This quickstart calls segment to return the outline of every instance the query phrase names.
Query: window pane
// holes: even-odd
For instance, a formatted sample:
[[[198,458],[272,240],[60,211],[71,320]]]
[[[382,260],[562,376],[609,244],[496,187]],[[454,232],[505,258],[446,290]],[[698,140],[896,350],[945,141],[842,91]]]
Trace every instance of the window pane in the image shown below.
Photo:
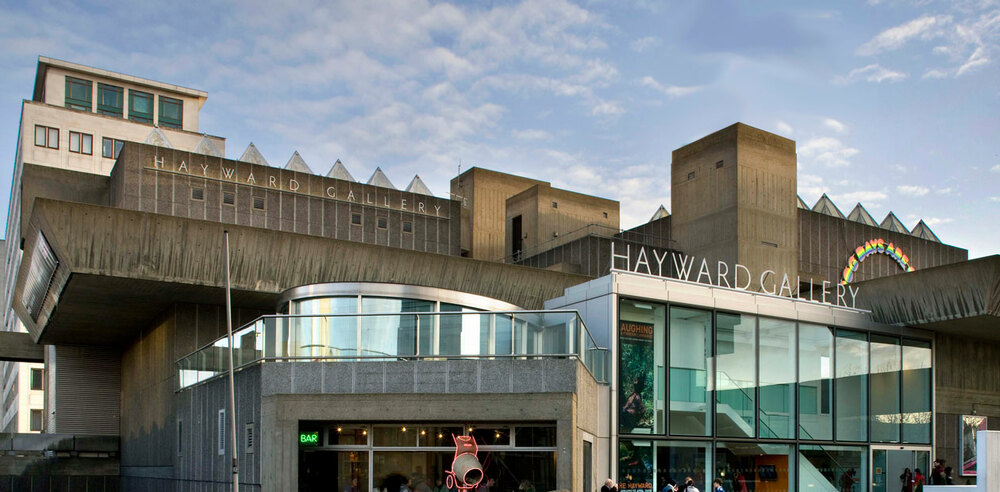
[[[759,359],[767,362],[760,364],[759,421],[759,436],[763,438],[792,438],[794,434],[794,401],[793,397],[796,369],[795,349],[796,345],[795,337],[796,333],[794,322],[784,320],[761,318],[759,324]]]
[[[102,139],[102,156],[106,158],[113,158],[114,154],[114,144],[113,140],[106,137]]]
[[[123,89],[119,87],[98,83],[98,110],[101,114],[112,115],[121,117],[123,113]]]
[[[863,491],[867,490],[866,483],[868,479],[867,469],[868,453],[866,448],[855,447],[802,445],[799,452],[799,490],[808,491],[835,490],[845,492]],[[897,482],[896,486],[884,489],[893,492],[900,488]]]
[[[871,399],[871,440],[879,442],[898,442],[900,438],[900,401],[899,396],[900,388],[901,350],[898,338],[871,335],[871,374],[870,379],[871,393],[879,397]]]
[[[82,136],[82,152],[86,154],[93,154],[92,147],[92,135],[84,134]]]
[[[799,323],[799,399],[800,439],[832,440],[832,411],[831,407],[833,366],[833,334],[831,329],[825,326]]]
[[[694,442],[657,442],[655,449],[655,461],[650,460],[649,467],[651,472],[641,476],[649,486],[646,490],[650,490],[654,485],[659,486],[658,490],[662,490],[663,484],[673,481],[679,484],[684,483],[686,477],[691,477],[694,481],[694,486],[703,491],[708,491],[706,480],[712,479],[707,472],[709,465],[710,444]],[[623,459],[622,462],[628,463],[632,469],[640,469],[635,463],[636,457],[627,461]],[[622,491],[635,489],[620,487]],[[632,456],[641,457],[640,453],[636,453]],[[623,484],[627,481],[623,479],[619,481]],[[685,490],[682,486],[679,490]]]
[[[42,411],[33,409],[34,410],[30,410],[30,431],[42,431]]]
[[[117,158],[122,148],[124,142],[116,140],[114,142],[114,158],[118,159]]]
[[[710,312],[684,308],[672,307],[670,311],[670,433],[676,435],[711,435],[711,419],[708,414],[709,392],[708,382],[712,372],[711,361],[711,347],[712,321]]]
[[[754,429],[756,409],[755,402],[756,378],[756,316],[719,313],[717,317],[716,340],[716,422],[718,435],[730,437],[755,437]]]
[[[176,99],[160,96],[160,116],[159,120],[161,125],[174,128],[180,128],[182,123],[182,102]]]
[[[791,452],[791,447],[787,445],[751,443],[720,443],[716,446],[714,469],[714,476],[722,479],[724,491],[780,491],[795,490],[791,486],[795,480],[794,456]],[[805,491],[813,489],[800,489]]]
[[[66,79],[65,104],[68,108],[88,111],[92,110],[92,106],[91,102],[92,98],[91,91],[92,85],[90,81],[75,78],[67,76]]]
[[[35,126],[35,145],[40,146],[46,146],[46,142],[47,128],[42,126]]]
[[[473,426],[470,435],[474,437],[475,442],[481,446],[495,445],[510,446],[510,427],[502,426]]]
[[[654,478],[654,443],[650,441],[620,439],[618,451],[618,490],[626,490],[638,492],[652,492],[652,485]]]
[[[369,453],[365,451],[357,451],[309,449],[299,449],[299,483],[302,490],[319,490],[368,492],[371,490],[369,480]]]
[[[555,426],[517,426],[515,429],[515,447],[549,447],[556,446],[556,430]]]
[[[489,353],[490,327],[490,315],[479,315],[477,310],[453,304],[441,303],[440,310],[443,312],[470,313],[468,314],[440,315],[439,323],[438,355],[473,355]],[[421,345],[432,345],[430,340],[424,338],[422,331]]]
[[[71,132],[69,134],[69,148],[70,152],[75,152],[80,153],[81,135],[79,133]]]
[[[416,355],[417,330],[433,330],[433,320],[428,316],[406,315],[388,316],[367,316],[362,318],[361,335],[361,355],[366,356],[389,355]],[[430,301],[383,298],[362,298],[362,313],[397,313],[432,312],[434,304]]]
[[[358,355],[357,345],[358,321],[357,317],[329,317],[315,316],[290,318],[292,332],[296,338],[293,346],[298,348],[300,355],[312,355],[326,357],[345,357]],[[312,298],[304,301],[293,301],[291,305],[291,314],[321,315],[326,314],[348,314],[357,312],[358,304],[356,297]]]
[[[416,440],[419,433],[415,427],[402,425],[396,425],[394,426],[375,426],[373,430],[373,446],[380,446],[412,447],[416,445]]]
[[[836,440],[863,441],[867,439],[868,365],[868,343],[866,334],[838,329],[836,341],[836,366],[835,371],[836,383]]]
[[[460,426],[421,426],[418,438],[418,445],[422,447],[449,447],[454,449],[454,443],[453,436],[460,436],[464,434],[464,429]]]
[[[49,148],[58,149],[59,133],[58,129],[52,128],[48,128],[47,147]]]
[[[327,440],[328,445],[368,445],[368,427],[364,425],[354,424],[339,424],[330,428],[328,434]]]
[[[902,391],[902,430],[904,442],[919,443],[930,443],[931,435],[931,348],[929,342],[909,340],[903,340],[902,349],[902,371],[901,375]]]
[[[152,122],[153,115],[152,94],[131,90],[129,92],[130,97],[129,102],[129,119],[148,123]]]
[[[39,390],[43,389],[43,374],[42,369],[38,369],[32,368],[30,374],[30,388],[33,390]]]
[[[622,433],[647,434],[653,432],[660,434],[664,433],[664,418],[665,360],[664,354],[665,342],[665,306],[653,303],[622,300],[620,304],[619,341],[619,428]]]

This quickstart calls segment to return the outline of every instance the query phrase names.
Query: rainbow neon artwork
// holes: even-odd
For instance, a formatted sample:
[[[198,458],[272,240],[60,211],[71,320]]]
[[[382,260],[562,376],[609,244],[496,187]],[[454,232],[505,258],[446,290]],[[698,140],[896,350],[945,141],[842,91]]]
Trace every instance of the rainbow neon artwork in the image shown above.
[[[911,272],[915,270],[910,264],[909,257],[900,250],[902,249],[892,243],[888,243],[883,239],[879,238],[867,241],[862,245],[857,247],[854,252],[848,260],[848,264],[843,271],[841,284],[846,284],[852,281],[855,273],[863,261],[869,256],[874,253],[886,254],[895,260],[903,270],[905,272]]]

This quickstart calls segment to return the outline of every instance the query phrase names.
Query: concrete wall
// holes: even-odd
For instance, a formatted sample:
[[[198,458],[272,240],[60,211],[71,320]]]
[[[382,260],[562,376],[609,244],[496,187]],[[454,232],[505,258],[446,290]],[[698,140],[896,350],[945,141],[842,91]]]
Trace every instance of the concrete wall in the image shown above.
[[[593,224],[604,229],[617,232],[619,227],[619,203],[615,201],[554,188],[547,183],[540,183],[506,200],[506,226],[509,230],[512,220],[518,216],[522,217],[522,251],[531,254],[535,252],[554,248],[573,240],[572,233]],[[513,253],[512,244],[513,238],[511,234],[505,234],[505,257],[510,257]]]
[[[112,174],[111,206],[134,210],[298,233],[456,256],[460,253],[460,202],[435,197],[242,162],[142,145],[130,144],[125,147]],[[229,204],[223,202],[224,193],[233,194],[234,202]],[[352,214],[360,214],[361,225],[352,223]],[[404,232],[403,221],[412,224],[412,232]],[[192,195],[196,191],[203,193],[201,199]],[[255,200],[264,208],[255,208]],[[385,221],[385,227],[380,227],[380,219]]]
[[[1000,366],[1000,342],[939,334],[935,338],[934,350],[935,398],[935,457],[946,460],[947,464],[953,467],[956,483],[965,484],[965,477],[958,477],[960,415],[977,415],[988,416],[987,424],[990,430],[1000,430],[1000,378],[997,373]]]
[[[178,304],[171,307],[153,323],[137,332],[132,342],[122,353],[121,427],[121,472],[124,483],[134,490],[155,490],[179,478],[189,481],[215,482],[219,473],[205,472],[205,467],[221,467],[214,445],[213,433],[206,430],[198,434],[199,425],[215,425],[215,413],[227,403],[227,387],[224,380],[200,386],[194,391],[175,393],[178,387],[178,373],[175,361],[224,335],[226,331],[225,307],[214,305]],[[241,381],[241,403],[252,408],[260,390],[253,375],[243,375]],[[233,315],[234,329],[264,313],[259,311],[235,308]],[[181,447],[190,451],[178,453],[178,440],[184,438]],[[178,421],[184,422],[178,430]]]
[[[497,261],[505,256],[504,248],[506,239],[506,199],[525,190],[542,181],[492,171],[480,168],[472,168],[451,181],[452,198],[462,201],[462,230],[461,249],[468,252],[468,257],[490,261]]]
[[[911,266],[916,270],[965,261],[969,258],[967,250],[928,240],[811,211],[798,209],[798,227],[799,243],[798,262],[801,279],[813,278],[818,282],[822,279],[839,282],[848,259],[858,246],[862,246],[867,241],[881,238],[900,247],[909,258]],[[898,263],[886,254],[872,254],[861,263],[852,282],[861,281],[904,273]]]
[[[262,422],[261,442],[264,490],[294,490],[297,485],[298,463],[298,428],[301,420],[418,422],[422,421],[513,422],[557,422],[557,485],[559,489],[580,490],[582,482],[580,457],[583,433],[597,434],[598,386],[580,362],[573,359],[541,359],[537,360],[465,360],[401,362],[266,363],[261,366]],[[357,409],[366,409],[362,416]]]

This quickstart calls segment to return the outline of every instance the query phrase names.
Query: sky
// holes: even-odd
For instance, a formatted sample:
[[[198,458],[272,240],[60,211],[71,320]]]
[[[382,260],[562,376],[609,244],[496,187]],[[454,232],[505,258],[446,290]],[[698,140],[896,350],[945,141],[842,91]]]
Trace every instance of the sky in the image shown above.
[[[945,243],[968,249],[970,258],[1000,253],[1000,67],[1000,0],[817,2],[594,0],[587,1],[543,0],[444,3],[419,0],[222,1],[62,2],[0,0],[0,189],[9,194],[22,99],[30,98],[39,54],[206,91],[210,95],[200,114],[200,132],[226,137],[226,156],[235,160],[252,141],[273,166],[284,166],[296,149],[314,171],[324,175],[339,158],[358,181],[366,181],[378,166],[401,189],[417,174],[437,196],[448,196],[449,180],[472,165],[544,180],[560,188],[620,200],[623,229],[647,222],[661,203],[670,209],[670,151],[738,121],[790,138],[797,143],[799,195],[811,206],[826,192],[846,215],[859,201],[879,222],[892,210],[910,229],[922,218]]]

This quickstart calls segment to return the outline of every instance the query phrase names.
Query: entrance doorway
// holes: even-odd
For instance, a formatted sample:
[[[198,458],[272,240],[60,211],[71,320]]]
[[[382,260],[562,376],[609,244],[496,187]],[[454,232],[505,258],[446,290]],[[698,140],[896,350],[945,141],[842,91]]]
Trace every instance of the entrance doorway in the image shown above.
[[[871,451],[872,475],[872,492],[916,492],[917,470],[924,478],[924,484],[929,480],[930,448],[892,447],[879,448],[874,446]]]

